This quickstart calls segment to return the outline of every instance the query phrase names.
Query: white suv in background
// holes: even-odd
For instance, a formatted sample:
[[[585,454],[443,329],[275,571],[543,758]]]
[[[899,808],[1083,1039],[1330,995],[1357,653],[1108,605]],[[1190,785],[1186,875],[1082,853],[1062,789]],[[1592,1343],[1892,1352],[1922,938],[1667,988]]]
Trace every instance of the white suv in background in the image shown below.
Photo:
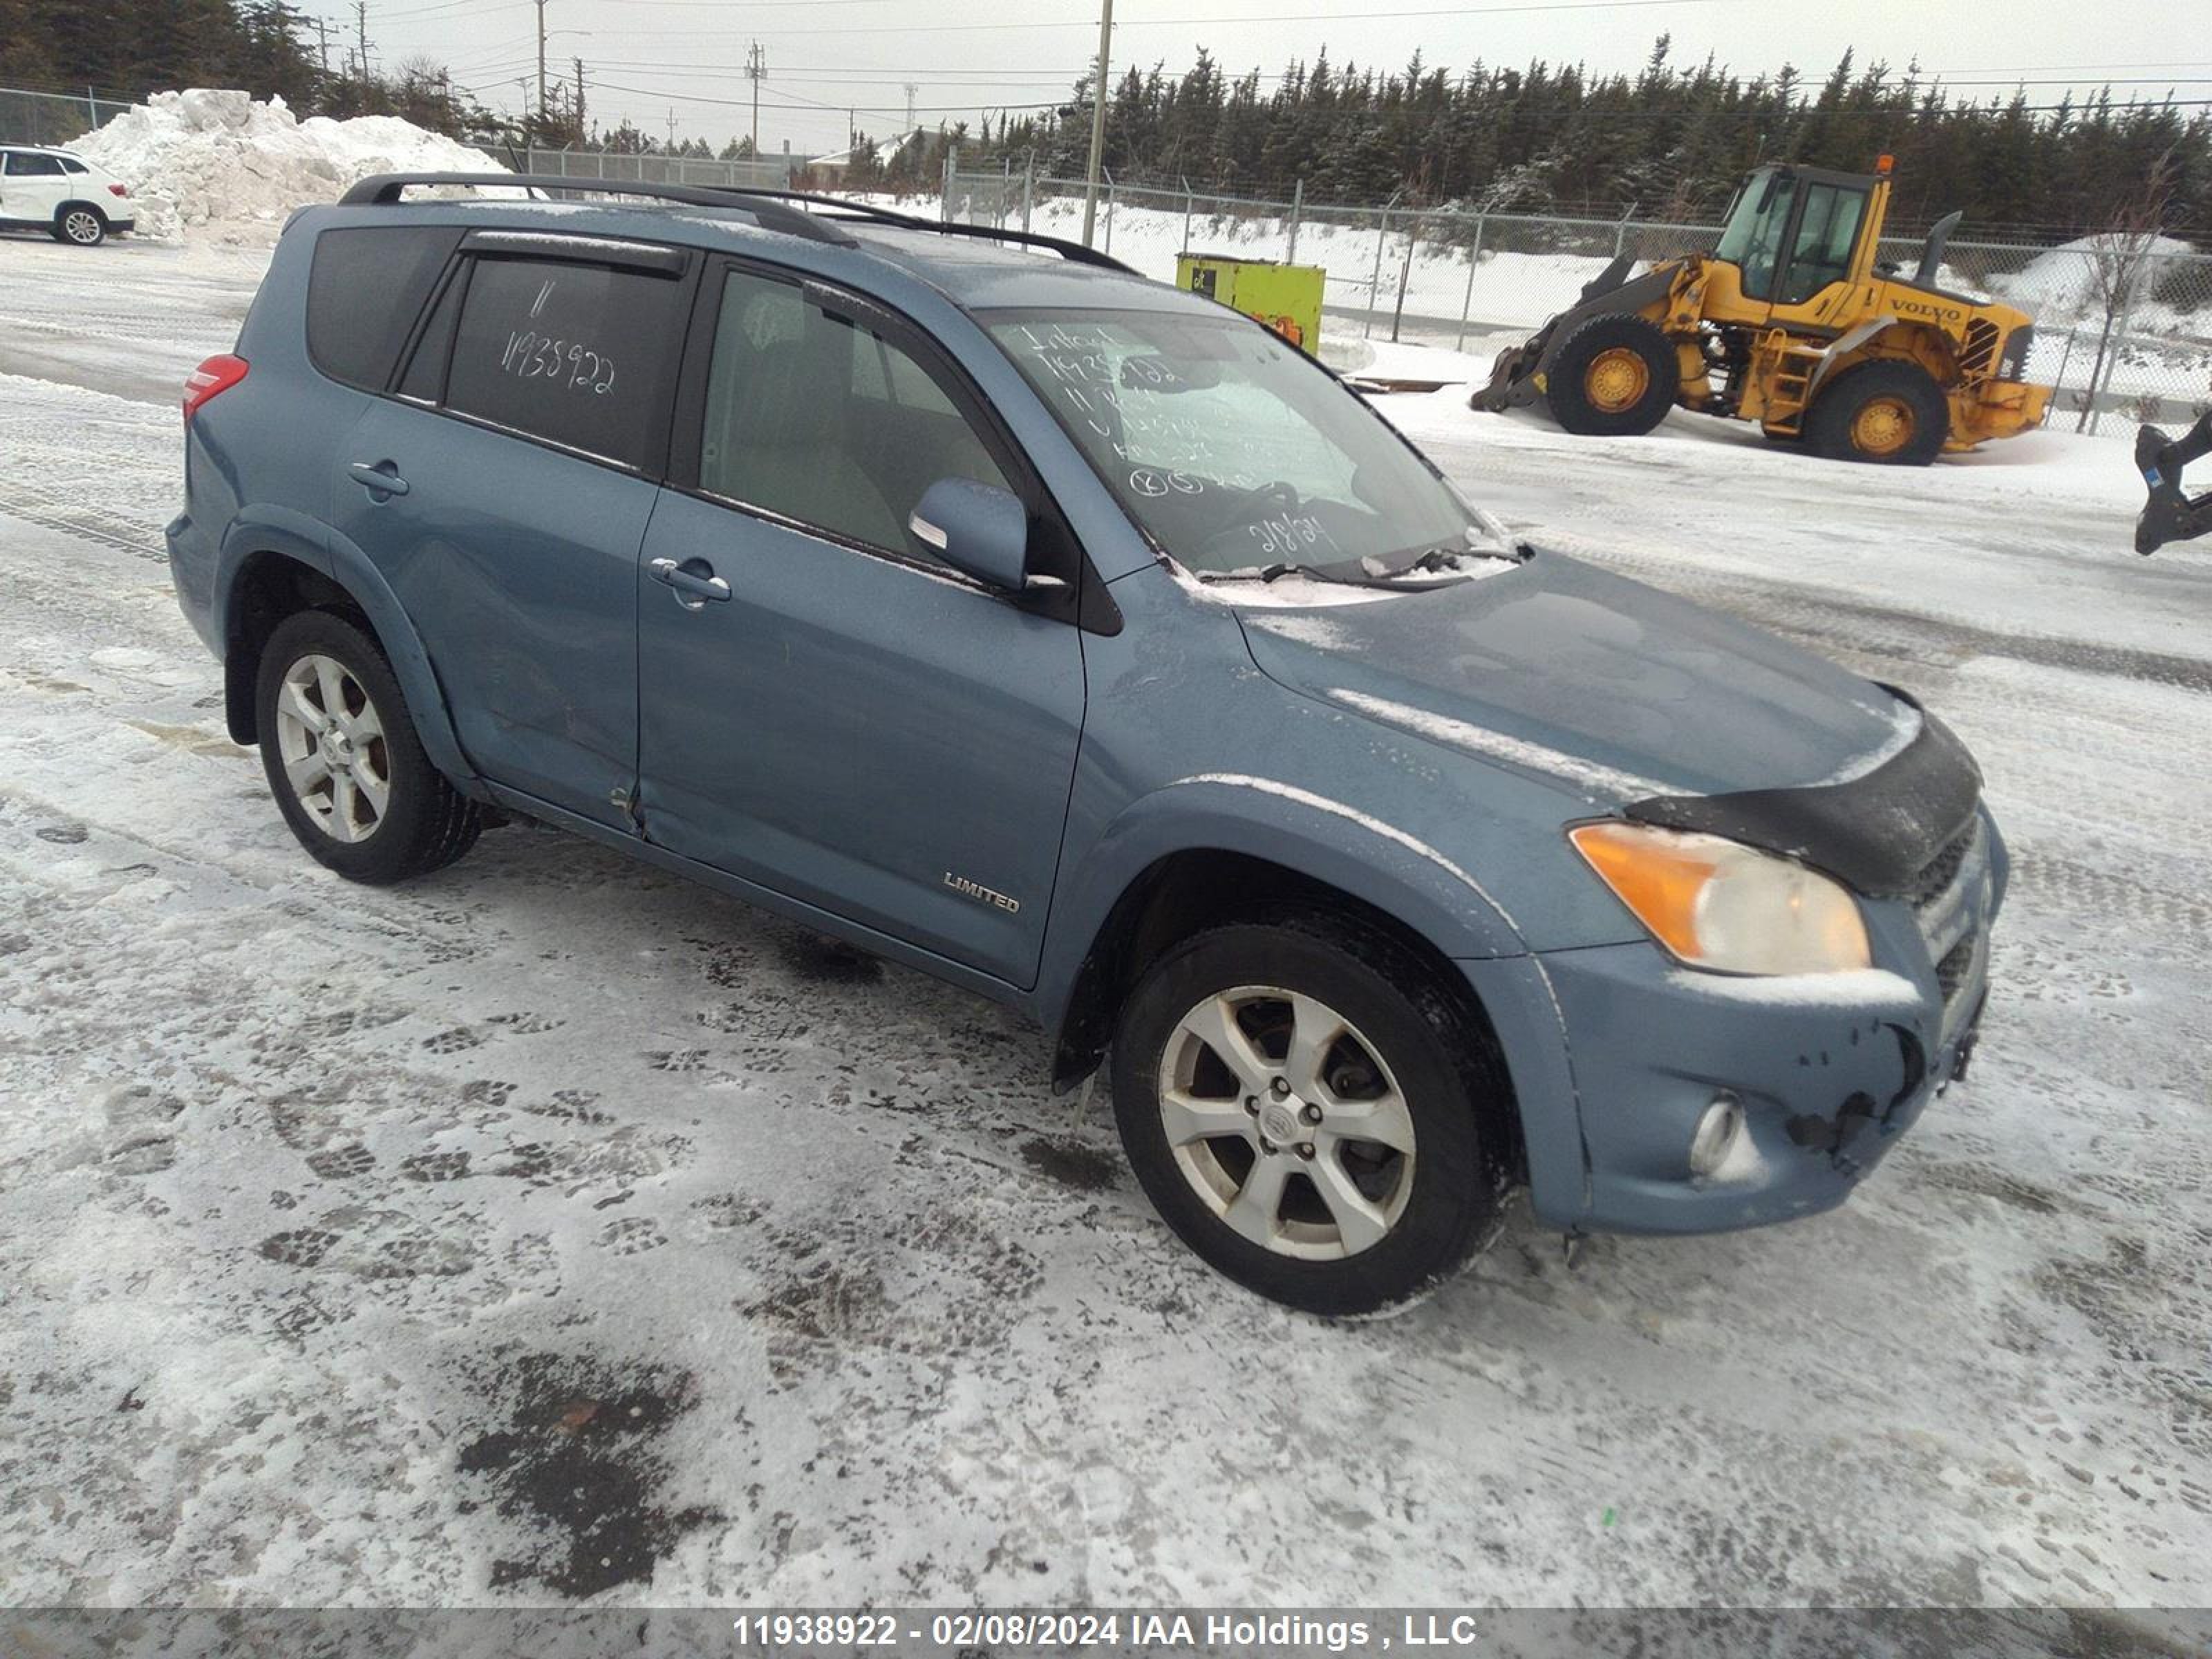
[[[65,243],[85,247],[98,246],[110,234],[134,229],[136,215],[125,185],[101,169],[64,150],[38,147],[0,146],[0,227],[41,228]]]

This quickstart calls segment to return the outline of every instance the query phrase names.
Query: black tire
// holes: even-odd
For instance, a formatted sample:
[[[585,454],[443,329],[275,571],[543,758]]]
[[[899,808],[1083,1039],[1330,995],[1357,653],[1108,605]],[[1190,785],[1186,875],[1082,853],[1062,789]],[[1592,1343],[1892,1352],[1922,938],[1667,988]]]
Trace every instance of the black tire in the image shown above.
[[[1941,454],[1949,433],[1948,401],[1935,379],[1917,363],[1886,358],[1862,363],[1843,371],[1818,392],[1802,428],[1808,447],[1824,458],[1880,465],[1927,465]],[[1894,447],[1882,447],[1873,439],[1890,427],[1900,411],[1907,427]],[[1890,422],[1876,422],[1877,405],[1890,410]]]
[[[1674,349],[1661,328],[1632,313],[1592,317],[1574,326],[1545,369],[1547,405],[1560,428],[1577,435],[1612,436],[1644,435],[1657,427],[1674,404],[1680,380]],[[1626,390],[1633,394],[1627,401],[1613,404],[1601,400],[1593,385],[1593,371],[1626,370],[1641,364],[1641,386],[1631,379]]]
[[[257,727],[265,775],[287,823],[312,857],[347,878],[369,884],[388,884],[428,873],[455,861],[474,844],[483,827],[479,807],[459,793],[425,757],[398,683],[374,639],[354,623],[331,611],[307,611],[290,616],[274,630],[264,650],[255,680]],[[288,775],[278,707],[288,674],[311,656],[335,662],[374,708],[380,735],[366,740],[359,752],[386,784],[385,805],[365,826],[359,788],[347,791],[358,810],[348,814],[347,840],[323,824],[339,810],[336,787],[321,788],[332,800],[327,811],[309,805]]]
[[[1316,915],[1268,923],[1235,923],[1206,930],[1169,949],[1147,969],[1123,1006],[1113,1048],[1112,1088],[1121,1140],[1141,1185],[1164,1220],[1192,1249],[1226,1276],[1264,1297],[1321,1316],[1357,1317],[1404,1306],[1456,1273],[1497,1234],[1510,1187],[1510,1090],[1492,1035],[1434,988],[1411,954],[1359,918]],[[1356,1046],[1330,1049],[1341,1065],[1371,1050],[1407,1109],[1413,1156],[1405,1164],[1380,1146],[1335,1146],[1310,1158],[1291,1141],[1270,1154],[1267,1126],[1293,1122],[1302,1097],[1291,1093],[1280,1120],[1241,1107],[1255,1145],[1228,1134],[1194,1144],[1255,1174],[1264,1158],[1281,1158],[1283,1197],[1268,1210],[1270,1226],[1287,1234],[1302,1212],[1346,1243],[1316,1182],[1323,1157],[1385,1185],[1376,1212],[1395,1211],[1378,1240],[1331,1260],[1305,1260],[1245,1236],[1224,1218],[1230,1194],[1206,1198],[1171,1146],[1161,1103],[1163,1065],[1191,1050],[1178,1027],[1209,998],[1241,988],[1275,988],[1318,1000],[1347,1023]],[[1288,1031],[1255,1042],[1260,1059],[1283,1063]],[[1194,1074],[1189,1091],[1217,1099],[1222,1085]],[[1223,1111],[1239,1109],[1240,1085],[1221,1067],[1229,1091]],[[1299,1127],[1308,1146],[1332,1146],[1325,1133]],[[1249,1005],[1247,1018],[1267,1014],[1266,1000]]]
[[[67,245],[90,248],[99,246],[107,238],[107,220],[99,209],[85,203],[68,203],[57,210],[52,229],[54,239]]]

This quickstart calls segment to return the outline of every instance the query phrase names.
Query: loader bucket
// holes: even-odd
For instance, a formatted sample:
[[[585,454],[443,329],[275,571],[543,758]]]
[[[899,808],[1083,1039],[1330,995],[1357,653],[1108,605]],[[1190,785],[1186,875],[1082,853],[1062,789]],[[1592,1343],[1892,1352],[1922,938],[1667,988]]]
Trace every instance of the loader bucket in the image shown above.
[[[1470,407],[1478,410],[1503,413],[1507,409],[1533,402],[1539,392],[1530,369],[1540,356],[1541,346],[1551,328],[1550,324],[1522,345],[1506,348],[1495,357],[1489,383],[1476,391],[1470,398]]]
[[[2145,481],[2148,498],[2136,521],[2135,550],[2146,556],[2169,542],[2188,539],[2212,532],[2212,491],[2191,499],[2182,488],[2181,472],[2190,462],[2212,453],[2212,414],[2207,414],[2183,437],[2171,441],[2157,427],[2141,427],[2136,443],[2136,463]]]

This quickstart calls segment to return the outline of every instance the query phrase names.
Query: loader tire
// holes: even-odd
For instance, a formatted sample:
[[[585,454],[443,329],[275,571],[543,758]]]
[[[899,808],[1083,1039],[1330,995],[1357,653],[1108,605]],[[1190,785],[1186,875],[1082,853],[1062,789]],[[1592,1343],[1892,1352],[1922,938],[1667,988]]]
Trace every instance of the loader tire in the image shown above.
[[[1679,375],[1674,348],[1661,328],[1636,314],[1619,313],[1594,317],[1577,325],[1554,354],[1546,371],[1546,399],[1559,426],[1577,435],[1619,436],[1646,434],[1658,426],[1675,401]]]
[[[1808,446],[1824,458],[1881,465],[1926,465],[1936,459],[1948,437],[1948,406],[1944,393],[1933,377],[1917,364],[1892,359],[1860,363],[1839,374],[1815,398],[1803,427]]]

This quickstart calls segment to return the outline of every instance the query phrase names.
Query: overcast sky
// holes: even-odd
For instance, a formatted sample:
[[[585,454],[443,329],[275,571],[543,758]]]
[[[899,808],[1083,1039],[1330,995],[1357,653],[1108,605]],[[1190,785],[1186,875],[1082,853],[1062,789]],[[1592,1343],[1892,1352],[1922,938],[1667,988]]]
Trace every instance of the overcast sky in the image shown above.
[[[1900,68],[1914,58],[1974,96],[2002,95],[2023,80],[2034,103],[2110,78],[2118,91],[2212,98],[2212,30],[2185,27],[2188,17],[2212,22],[2212,0],[1116,0],[1112,64],[1184,70],[1204,45],[1232,76],[1257,66],[1268,77],[1326,47],[1332,60],[1401,66],[1418,48],[1430,64],[1581,61],[1597,71],[1636,67],[1661,32],[1672,34],[1675,60],[1693,63],[1710,54],[1746,75],[1790,63],[1816,80],[1850,47]],[[566,79],[584,58],[591,114],[609,125],[625,116],[657,136],[701,137],[717,146],[751,127],[747,48],[757,40],[767,70],[759,89],[761,146],[818,153],[844,147],[848,117],[880,138],[902,127],[909,81],[919,121],[933,126],[996,109],[1058,102],[1091,58],[1097,29],[1097,0],[544,0],[550,70]],[[434,56],[492,106],[514,111],[536,70],[536,0],[368,0],[368,28],[376,62],[391,66],[417,52]],[[321,0],[335,35],[353,36],[355,16],[337,0]],[[2203,49],[2207,62],[2177,63],[2176,53]],[[2151,61],[2120,62],[2130,46]]]

